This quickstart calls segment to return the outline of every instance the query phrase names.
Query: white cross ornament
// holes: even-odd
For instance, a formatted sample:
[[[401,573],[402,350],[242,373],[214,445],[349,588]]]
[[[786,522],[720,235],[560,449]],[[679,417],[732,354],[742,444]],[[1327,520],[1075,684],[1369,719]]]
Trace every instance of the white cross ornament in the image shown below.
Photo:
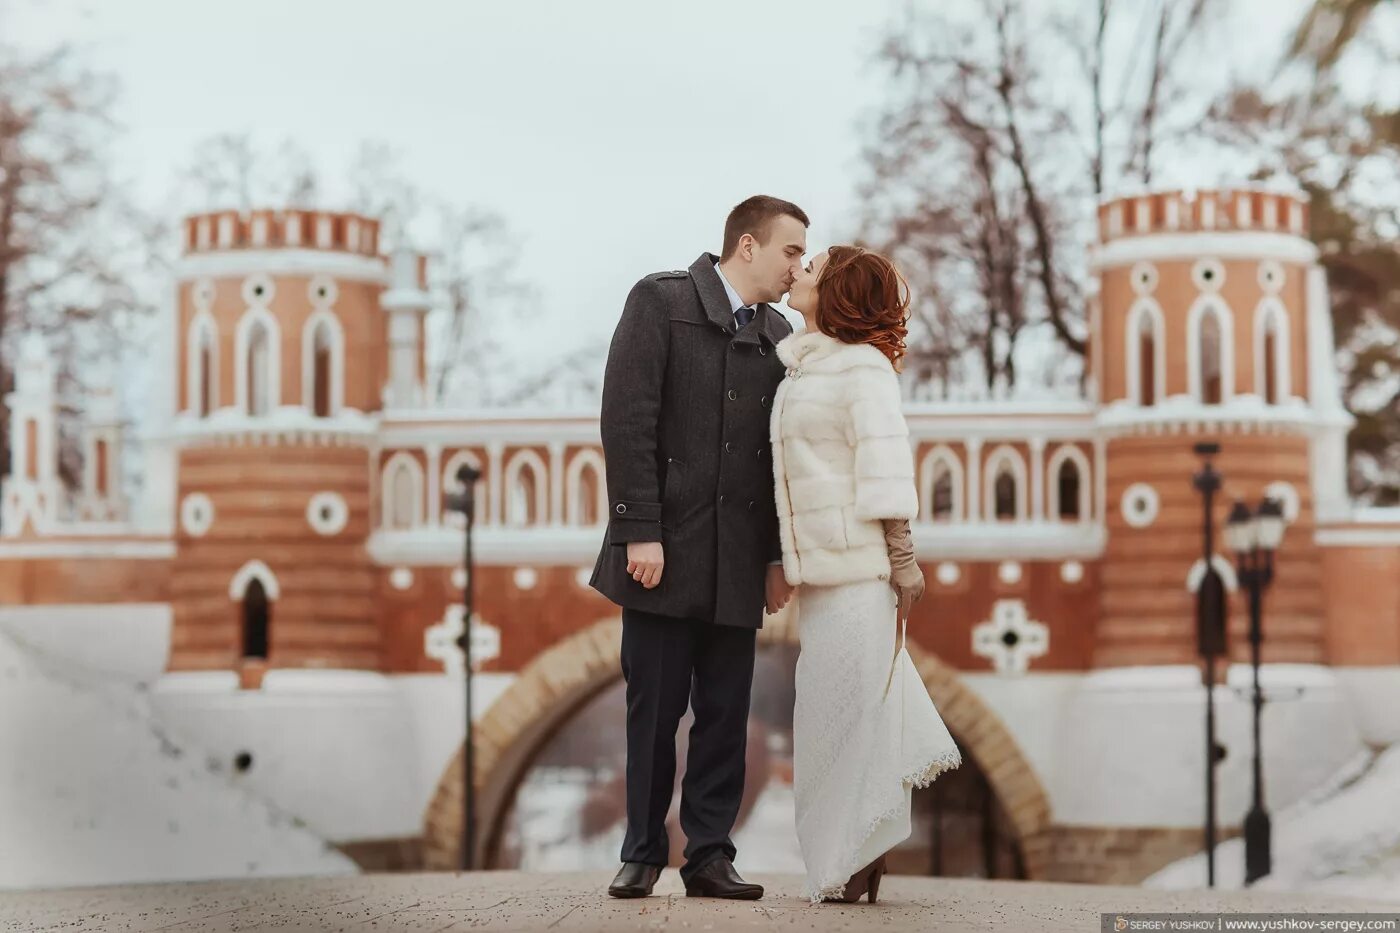
[[[973,651],[977,655],[990,658],[996,671],[1003,674],[1021,674],[1026,672],[1031,659],[1042,656],[1048,651],[1048,628],[1042,623],[1031,620],[1023,602],[1018,599],[998,600],[994,605],[991,619],[975,626],[972,633]]]
[[[464,606],[452,605],[447,608],[443,621],[425,630],[425,656],[442,662],[445,673],[459,675],[463,673],[463,654],[457,642],[464,629]],[[477,670],[482,663],[499,658],[501,646],[500,629],[483,622],[479,615],[473,615],[472,646],[473,670]]]

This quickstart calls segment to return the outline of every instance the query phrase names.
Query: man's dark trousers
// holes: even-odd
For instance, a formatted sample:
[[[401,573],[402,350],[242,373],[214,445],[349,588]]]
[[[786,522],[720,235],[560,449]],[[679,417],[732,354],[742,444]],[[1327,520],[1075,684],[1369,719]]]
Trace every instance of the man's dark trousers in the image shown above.
[[[627,697],[627,827],[621,859],[665,867],[670,851],[665,821],[673,791],[676,762],[674,736],[689,701],[693,711],[679,819],[687,840],[683,880],[718,856],[733,860],[737,852],[729,837],[741,803],[745,774],[745,756],[756,630],[624,609],[621,659]]]

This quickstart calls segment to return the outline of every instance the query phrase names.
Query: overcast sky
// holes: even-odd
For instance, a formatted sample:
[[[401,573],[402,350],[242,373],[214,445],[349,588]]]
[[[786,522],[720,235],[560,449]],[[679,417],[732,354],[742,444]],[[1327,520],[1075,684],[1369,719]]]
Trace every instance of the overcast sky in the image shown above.
[[[271,146],[290,136],[312,155],[326,177],[341,176],[362,139],[384,139],[403,151],[405,169],[424,189],[501,212],[520,243],[520,270],[541,295],[537,310],[552,346],[607,340],[630,283],[647,272],[686,266],[704,249],[717,250],[726,211],[749,193],[766,192],[795,200],[813,216],[808,242],[817,248],[855,233],[854,190],[864,171],[858,153],[869,137],[859,126],[881,95],[882,77],[870,58],[884,26],[904,3],[840,0],[713,0],[704,4],[643,0],[571,0],[350,2],[346,0],[0,0],[5,38],[36,46],[69,40],[121,80],[119,170],[155,204],[198,141],[217,133],[253,131]],[[1243,60],[1272,55],[1305,0],[1236,0],[1221,48]],[[943,10],[978,0],[941,0]]]

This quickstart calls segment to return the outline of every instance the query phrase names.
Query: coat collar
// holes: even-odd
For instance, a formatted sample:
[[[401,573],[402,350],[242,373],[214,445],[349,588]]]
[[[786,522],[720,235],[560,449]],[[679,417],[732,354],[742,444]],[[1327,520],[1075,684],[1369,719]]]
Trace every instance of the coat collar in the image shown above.
[[[840,372],[859,367],[872,367],[892,371],[892,366],[888,358],[874,346],[867,344],[848,344],[818,331],[802,331],[784,339],[776,346],[779,359],[790,369],[805,372]]]
[[[707,317],[713,323],[731,335],[735,335],[734,315],[723,283],[714,267],[719,260],[718,256],[705,252],[698,257],[688,269]],[[749,326],[735,336],[735,342],[757,344],[761,337],[774,347],[791,332],[791,327],[781,313],[765,302],[756,305],[755,317]]]

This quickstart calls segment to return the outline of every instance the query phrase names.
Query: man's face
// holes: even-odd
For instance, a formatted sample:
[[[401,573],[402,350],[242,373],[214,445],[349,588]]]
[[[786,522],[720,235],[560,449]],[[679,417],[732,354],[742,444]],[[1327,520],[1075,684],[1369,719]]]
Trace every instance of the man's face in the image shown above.
[[[750,267],[751,281],[762,293],[761,302],[775,303],[780,301],[802,269],[802,258],[806,251],[806,227],[797,219],[783,214],[771,221],[766,243],[755,242],[753,246],[753,259]]]

